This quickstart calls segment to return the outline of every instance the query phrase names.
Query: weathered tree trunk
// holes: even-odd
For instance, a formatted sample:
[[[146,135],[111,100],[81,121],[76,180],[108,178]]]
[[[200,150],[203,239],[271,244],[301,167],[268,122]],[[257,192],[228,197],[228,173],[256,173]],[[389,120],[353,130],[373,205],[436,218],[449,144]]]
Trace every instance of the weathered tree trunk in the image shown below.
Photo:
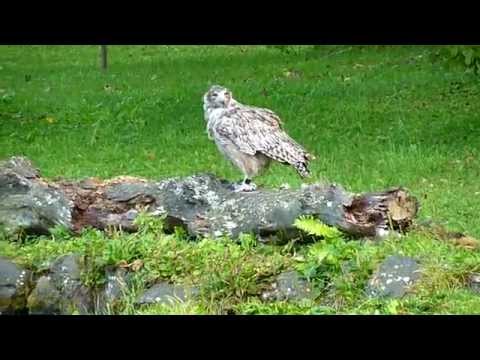
[[[134,218],[143,210],[157,216],[166,216],[166,227],[182,226],[193,236],[208,236],[217,237],[226,235],[235,238],[241,233],[253,232],[264,237],[281,233],[287,236],[296,233],[292,223],[301,215],[313,215],[328,225],[334,226],[347,234],[355,236],[376,236],[389,229],[407,231],[418,211],[418,202],[406,190],[398,188],[376,193],[352,194],[335,185],[315,184],[296,189],[261,190],[249,193],[237,193],[232,190],[232,184],[207,173],[178,179],[168,179],[158,182],[129,177],[121,177],[106,181],[101,181],[93,178],[80,181],[66,181],[46,182],[27,158],[15,157],[0,163],[0,225],[9,234],[20,233],[40,234],[47,233],[54,225],[63,225],[74,231],[79,231],[85,227],[104,229],[111,227],[121,227],[127,231],[135,231]]]
[[[100,45],[100,56],[101,68],[104,72],[105,71],[107,70],[108,62],[108,58],[107,47],[106,45],[102,45],[101,47]]]

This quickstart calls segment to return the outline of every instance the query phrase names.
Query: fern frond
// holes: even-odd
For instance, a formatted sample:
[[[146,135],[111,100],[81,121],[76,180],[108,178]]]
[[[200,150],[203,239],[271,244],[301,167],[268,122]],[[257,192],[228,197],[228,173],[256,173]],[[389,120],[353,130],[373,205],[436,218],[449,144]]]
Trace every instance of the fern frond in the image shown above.
[[[321,237],[327,239],[332,239],[341,237],[341,232],[334,227],[329,226],[316,219],[312,216],[302,216],[294,221],[294,226],[299,229],[310,235]]]

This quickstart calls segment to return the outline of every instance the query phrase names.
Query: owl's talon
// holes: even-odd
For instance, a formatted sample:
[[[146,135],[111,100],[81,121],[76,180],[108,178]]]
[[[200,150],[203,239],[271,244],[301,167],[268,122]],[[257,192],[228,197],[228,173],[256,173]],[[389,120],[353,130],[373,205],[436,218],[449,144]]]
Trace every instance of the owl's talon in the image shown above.
[[[251,192],[256,191],[257,187],[254,183],[250,183],[248,184],[244,182],[240,184],[235,186],[234,191],[235,192]]]

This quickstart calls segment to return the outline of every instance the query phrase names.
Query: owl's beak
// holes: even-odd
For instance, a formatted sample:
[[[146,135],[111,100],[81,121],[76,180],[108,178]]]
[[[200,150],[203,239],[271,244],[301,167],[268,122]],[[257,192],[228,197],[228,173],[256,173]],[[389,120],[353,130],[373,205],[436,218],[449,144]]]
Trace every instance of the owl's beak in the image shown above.
[[[225,93],[224,97],[225,99],[225,105],[228,105],[231,99],[231,97],[230,93]]]

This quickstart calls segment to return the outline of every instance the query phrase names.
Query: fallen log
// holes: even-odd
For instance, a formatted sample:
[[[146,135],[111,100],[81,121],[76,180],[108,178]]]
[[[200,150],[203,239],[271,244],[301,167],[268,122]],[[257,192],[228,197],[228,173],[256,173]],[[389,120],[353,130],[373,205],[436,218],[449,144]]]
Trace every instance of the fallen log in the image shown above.
[[[164,216],[167,230],[181,225],[191,236],[206,237],[229,236],[236,239],[241,233],[254,233],[264,237],[279,234],[289,237],[296,233],[293,223],[300,215],[312,215],[328,225],[333,226],[349,235],[357,237],[373,237],[381,235],[390,230],[406,232],[410,227],[418,211],[418,202],[406,189],[398,188],[373,193],[353,194],[334,184],[321,184],[305,185],[298,189],[263,189],[248,193],[239,193],[232,191],[232,183],[218,178],[211,174],[202,174],[181,178],[174,178],[158,181],[129,177],[121,177],[104,181],[93,178],[76,181],[46,181],[29,160],[23,157],[13,157],[0,163],[0,226],[7,235],[24,234],[48,234],[53,227],[61,225],[76,233],[88,226],[103,230],[113,227],[120,227],[126,231],[137,231],[134,221],[140,212],[144,211],[156,216]]]

